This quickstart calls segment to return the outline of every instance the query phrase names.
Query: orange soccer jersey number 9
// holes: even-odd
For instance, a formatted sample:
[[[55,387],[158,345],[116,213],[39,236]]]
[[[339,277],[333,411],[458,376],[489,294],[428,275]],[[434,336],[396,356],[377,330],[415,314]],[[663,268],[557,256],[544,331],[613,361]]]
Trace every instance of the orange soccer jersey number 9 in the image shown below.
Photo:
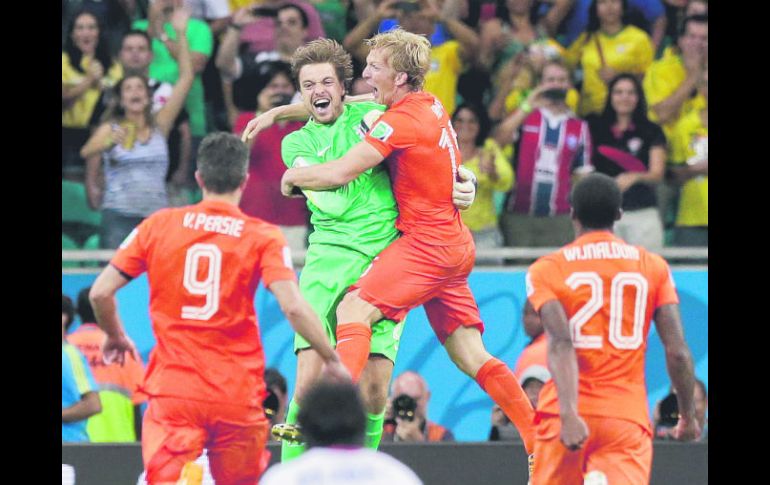
[[[188,292],[194,295],[206,296],[206,300],[203,306],[183,306],[181,313],[182,319],[208,320],[216,313],[219,307],[219,299],[221,279],[222,251],[215,245],[211,244],[196,243],[187,250],[184,270],[183,285]],[[207,271],[204,279],[200,279],[199,274],[203,259],[207,264]]]

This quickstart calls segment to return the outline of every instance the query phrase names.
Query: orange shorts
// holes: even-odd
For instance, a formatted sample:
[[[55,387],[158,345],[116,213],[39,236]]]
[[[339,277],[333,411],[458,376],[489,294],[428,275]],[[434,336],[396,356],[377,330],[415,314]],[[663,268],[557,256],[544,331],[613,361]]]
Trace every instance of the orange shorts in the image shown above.
[[[605,475],[608,484],[649,484],[652,459],[652,437],[649,431],[636,423],[618,418],[583,416],[589,430],[589,436],[582,448],[576,451],[570,451],[560,441],[561,424],[558,416],[542,418],[537,426],[534,451],[535,461],[531,485],[559,484],[564,485],[583,485],[585,475],[592,473]]]
[[[438,246],[425,244],[409,236],[402,236],[380,253],[356,283],[351,286],[351,291],[360,288],[359,297],[377,307],[388,319],[398,322],[404,319],[407,313],[414,308],[423,305],[431,326],[442,344],[460,326],[476,326],[483,334],[483,325],[477,305],[467,281],[475,260],[475,248],[473,243],[461,246]]]
[[[268,422],[261,408],[167,397],[151,397],[143,419],[142,440],[142,452],[148,485],[163,482],[176,482],[185,463],[196,460],[206,447],[208,453],[210,470],[217,484],[255,484],[265,467],[262,458],[267,439]]]

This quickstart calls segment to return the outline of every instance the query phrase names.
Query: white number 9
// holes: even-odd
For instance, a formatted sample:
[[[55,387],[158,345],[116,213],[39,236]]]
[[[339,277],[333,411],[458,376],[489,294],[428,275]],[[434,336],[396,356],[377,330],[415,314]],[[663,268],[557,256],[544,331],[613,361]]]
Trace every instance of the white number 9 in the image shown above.
[[[208,320],[218,311],[221,277],[222,253],[216,245],[199,243],[189,247],[186,255],[183,285],[188,292],[194,295],[201,295],[206,296],[205,304],[199,307],[191,306],[183,306],[181,315],[183,319]],[[198,269],[202,259],[208,259],[208,272],[203,280],[198,280]]]

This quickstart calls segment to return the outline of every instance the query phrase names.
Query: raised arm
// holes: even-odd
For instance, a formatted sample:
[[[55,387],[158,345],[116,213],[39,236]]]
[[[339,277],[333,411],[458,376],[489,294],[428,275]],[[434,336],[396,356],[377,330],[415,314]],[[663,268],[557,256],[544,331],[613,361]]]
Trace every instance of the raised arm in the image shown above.
[[[477,55],[480,47],[480,39],[478,34],[471,28],[459,19],[459,0],[445,0],[440,11],[433,0],[422,0],[426,5],[430,12],[434,12],[435,20],[441,22],[452,36],[460,45],[460,56],[465,61],[470,61]]]
[[[561,435],[561,441],[569,450],[577,450],[582,446],[588,435],[588,429],[584,421],[578,414],[577,408],[578,388],[578,370],[576,354],[572,343],[567,316],[559,300],[552,300],[544,303],[540,310],[540,317],[548,337],[548,351],[547,356],[548,366],[556,386],[562,424]]]
[[[360,20],[356,26],[346,36],[343,41],[343,46],[353,57],[364,63],[370,49],[363,42],[365,38],[377,31],[378,26],[383,19],[396,17],[397,13],[394,7],[396,0],[383,0],[373,13]]]
[[[194,79],[193,65],[186,35],[186,30],[190,16],[188,11],[182,7],[174,11],[171,20],[172,25],[177,35],[178,53],[179,77],[168,100],[156,115],[156,123],[167,138],[175,120],[183,108]]]
[[[684,337],[678,304],[668,304],[657,308],[654,317],[656,328],[665,350],[667,368],[673,387],[676,392],[680,416],[679,421],[674,431],[674,438],[685,441],[694,440],[700,436],[700,428],[695,416],[694,386],[695,384],[692,358]]]
[[[286,171],[283,176],[281,185],[282,193],[286,196],[290,196],[294,187],[298,187],[303,189],[320,190],[335,188],[346,184],[365,171],[375,166],[384,160],[382,154],[367,142],[361,141],[352,148],[340,159],[325,163],[308,167],[292,168]]]
[[[249,8],[242,8],[233,13],[233,18],[223,36],[215,61],[216,66],[220,71],[225,79],[230,80],[237,79],[239,75],[237,57],[241,31],[244,26],[256,20],[251,14]]]

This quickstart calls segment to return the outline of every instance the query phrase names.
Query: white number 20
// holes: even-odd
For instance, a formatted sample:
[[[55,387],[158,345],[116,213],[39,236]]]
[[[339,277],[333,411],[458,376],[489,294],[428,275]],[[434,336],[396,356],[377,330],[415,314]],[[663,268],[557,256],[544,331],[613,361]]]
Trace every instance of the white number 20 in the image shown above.
[[[648,282],[641,274],[633,272],[620,272],[611,280],[610,303],[609,342],[617,349],[637,349],[643,344],[643,331],[648,291]],[[591,297],[581,309],[573,315],[569,322],[574,348],[597,349],[603,347],[602,337],[598,335],[586,335],[582,333],[582,327],[603,307],[603,281],[597,272],[575,272],[566,281],[567,285],[574,290],[581,286],[591,286]],[[623,335],[622,331],[623,317],[623,292],[628,285],[636,289],[636,295],[633,312],[633,325],[631,335]]]
[[[221,277],[222,253],[216,245],[199,243],[191,246],[187,251],[186,255],[183,284],[186,290],[195,295],[206,295],[205,305],[199,307],[191,306],[183,306],[181,315],[183,319],[204,320],[209,320],[217,311],[219,307],[219,301]],[[202,259],[208,259],[208,272],[203,280],[198,279],[198,269]]]

